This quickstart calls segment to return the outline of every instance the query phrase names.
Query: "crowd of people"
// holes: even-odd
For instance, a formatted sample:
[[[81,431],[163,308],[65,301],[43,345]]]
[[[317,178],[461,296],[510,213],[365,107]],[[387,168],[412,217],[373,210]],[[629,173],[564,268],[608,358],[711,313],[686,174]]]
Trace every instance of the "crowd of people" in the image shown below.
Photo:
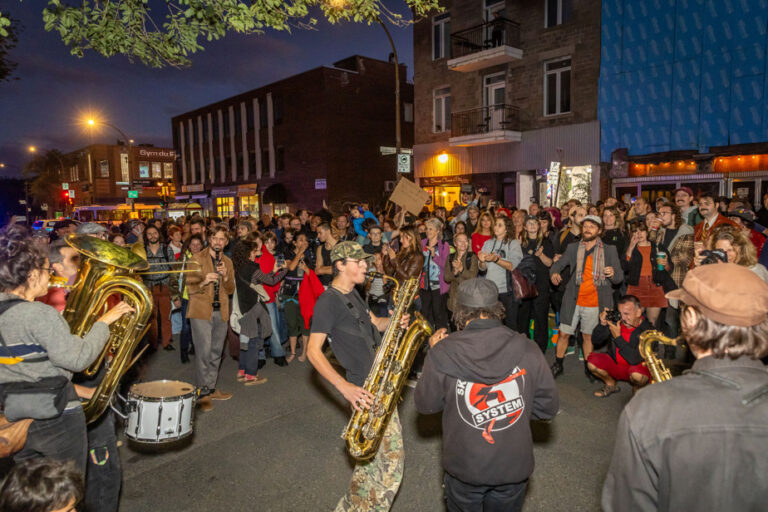
[[[436,332],[410,374],[420,412],[435,413],[447,403],[440,388],[448,377],[458,389],[468,383],[487,387],[524,375],[548,374],[523,396],[535,406],[524,418],[552,419],[559,408],[553,379],[564,374],[564,359],[572,353],[582,361],[586,378],[600,383],[593,396],[604,399],[620,390],[619,381],[627,382],[635,393],[653,378],[639,351],[639,335],[654,328],[674,338],[694,322],[685,316],[685,305],[697,302],[693,292],[679,293],[696,268],[726,263],[745,268],[760,281],[768,282],[766,239],[768,232],[768,194],[758,213],[745,200],[716,197],[684,187],[651,202],[640,196],[628,203],[613,197],[589,205],[571,199],[559,208],[542,208],[536,202],[524,209],[499,207],[478,191],[466,192],[450,211],[442,206],[413,215],[400,209],[372,211],[366,203],[346,205],[339,211],[305,209],[276,216],[219,218],[198,216],[103,223],[58,222],[50,235],[9,228],[0,237],[0,332],[11,357],[46,356],[43,365],[0,364],[0,383],[62,375],[68,379],[92,363],[108,339],[108,326],[132,310],[125,302],[114,303],[84,336],[60,336],[67,326],[59,314],[66,304],[66,287],[48,288],[49,275],[72,285],[82,256],[63,240],[70,234],[98,237],[137,252],[153,266],[153,273],[142,277],[153,298],[151,322],[144,342],[151,350],[178,351],[180,365],[193,362],[199,409],[210,412],[214,401],[231,399],[232,391],[217,386],[224,352],[238,360],[237,381],[246,387],[268,382],[260,372],[270,358],[278,367],[310,361],[358,409],[371,398],[361,389],[371,355],[392,309],[391,280],[419,279],[419,290],[410,312],[419,311]],[[88,510],[116,510],[120,473],[114,435],[93,435],[94,426],[86,427],[79,401],[89,398],[89,387],[82,383],[67,389],[62,414],[32,423],[25,448],[13,456],[17,462],[40,457],[71,460],[86,477],[84,498]],[[461,453],[446,456],[446,496],[450,510],[470,510],[469,499],[477,490]],[[522,506],[526,480],[533,469],[532,452],[521,449],[525,465],[496,472],[506,475],[498,499],[516,510]],[[345,360],[343,322],[330,289],[354,315],[351,330],[359,328],[371,346],[360,360]],[[471,357],[446,340],[471,339],[470,323],[494,340]],[[321,349],[327,337],[347,379],[331,368]],[[497,366],[490,370],[466,364],[485,350]],[[394,453],[382,470],[402,474],[401,459]],[[530,435],[507,435],[505,443],[530,446]],[[494,420],[483,432],[482,442],[494,444]],[[401,431],[395,416],[388,434],[396,445]],[[110,452],[118,473],[103,475]],[[444,434],[462,430],[449,422],[446,408]],[[97,486],[112,489],[110,497],[90,490]],[[354,510],[349,495],[338,510]],[[80,501],[82,483],[69,493]],[[58,430],[72,433],[71,438],[52,435]],[[527,338],[536,343],[512,349]],[[543,357],[552,346],[549,369]],[[751,356],[765,356],[762,345]]]

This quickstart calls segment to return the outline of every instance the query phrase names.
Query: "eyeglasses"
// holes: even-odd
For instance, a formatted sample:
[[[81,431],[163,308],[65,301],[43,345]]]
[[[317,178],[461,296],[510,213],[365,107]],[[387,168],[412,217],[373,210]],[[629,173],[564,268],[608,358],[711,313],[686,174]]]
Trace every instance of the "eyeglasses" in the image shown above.
[[[42,271],[46,271],[50,274],[49,275],[54,273],[55,270],[51,267],[45,267],[41,268]]]
[[[666,215],[670,215],[673,213],[670,211],[660,211],[659,210],[658,215],[664,216]]]
[[[344,262],[353,262],[359,265],[364,262],[367,266],[367,260],[363,259],[346,258],[346,261]]]

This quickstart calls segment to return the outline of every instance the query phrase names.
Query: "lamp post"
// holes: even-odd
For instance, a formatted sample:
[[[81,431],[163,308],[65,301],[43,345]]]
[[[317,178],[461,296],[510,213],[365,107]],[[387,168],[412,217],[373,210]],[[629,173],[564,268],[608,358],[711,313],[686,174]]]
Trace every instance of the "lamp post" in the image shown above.
[[[133,139],[131,139],[119,128],[115,125],[104,121],[97,121],[91,118],[86,121],[89,126],[96,126],[97,123],[111,128],[120,134],[123,139],[128,145],[128,180],[129,190],[132,190],[133,186],[132,170],[131,165],[131,159]],[[131,206],[131,211],[135,213],[135,203],[134,199],[130,198]]]
[[[400,100],[399,64],[396,47],[389,31],[384,22],[377,15],[376,20],[381,26],[385,32],[392,49],[395,68],[395,86],[396,132],[396,155],[399,155],[401,150],[401,123]]]

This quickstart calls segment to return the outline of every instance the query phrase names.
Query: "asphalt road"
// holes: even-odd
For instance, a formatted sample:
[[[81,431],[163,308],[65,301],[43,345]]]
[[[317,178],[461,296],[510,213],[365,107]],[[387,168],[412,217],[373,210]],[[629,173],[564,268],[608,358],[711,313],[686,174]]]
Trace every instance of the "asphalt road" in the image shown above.
[[[270,380],[261,386],[245,387],[235,381],[237,362],[227,357],[222,366],[218,388],[234,393],[232,400],[215,402],[212,412],[197,412],[193,437],[182,446],[138,450],[126,441],[120,451],[124,476],[120,510],[130,512],[201,511],[331,511],[346,490],[353,467],[339,436],[350,415],[340,396],[326,385],[309,364],[295,361],[283,369],[269,362],[261,374]],[[568,356],[565,363],[566,374],[558,379],[561,404],[560,413],[551,424],[533,423],[536,468],[529,482],[525,511],[598,511],[601,489],[613,445],[615,427],[620,411],[631,396],[631,389],[624,383],[621,392],[603,400],[591,396],[597,385],[589,383],[576,356]],[[399,411],[403,428],[406,460],[404,478],[392,511],[444,511],[441,487],[441,429],[439,416],[420,416],[415,410],[410,389],[406,389]],[[170,379],[193,382],[193,365],[180,365],[177,352],[158,351],[141,371],[141,380]]]

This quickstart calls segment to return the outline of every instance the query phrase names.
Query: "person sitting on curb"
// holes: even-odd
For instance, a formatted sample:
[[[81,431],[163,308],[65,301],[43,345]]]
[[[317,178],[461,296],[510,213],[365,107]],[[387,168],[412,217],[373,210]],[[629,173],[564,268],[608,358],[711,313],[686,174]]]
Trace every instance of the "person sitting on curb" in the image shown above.
[[[600,314],[600,323],[593,332],[593,342],[597,347],[609,343],[607,353],[591,353],[587,359],[588,369],[598,378],[604,382],[604,386],[594,392],[594,396],[604,398],[619,391],[618,381],[628,381],[633,387],[633,393],[650,382],[650,374],[639,351],[639,339],[641,334],[654,328],[644,316],[643,308],[638,298],[632,295],[625,295],[618,301],[618,310],[621,315],[621,320],[616,324],[607,319],[607,309]]]

